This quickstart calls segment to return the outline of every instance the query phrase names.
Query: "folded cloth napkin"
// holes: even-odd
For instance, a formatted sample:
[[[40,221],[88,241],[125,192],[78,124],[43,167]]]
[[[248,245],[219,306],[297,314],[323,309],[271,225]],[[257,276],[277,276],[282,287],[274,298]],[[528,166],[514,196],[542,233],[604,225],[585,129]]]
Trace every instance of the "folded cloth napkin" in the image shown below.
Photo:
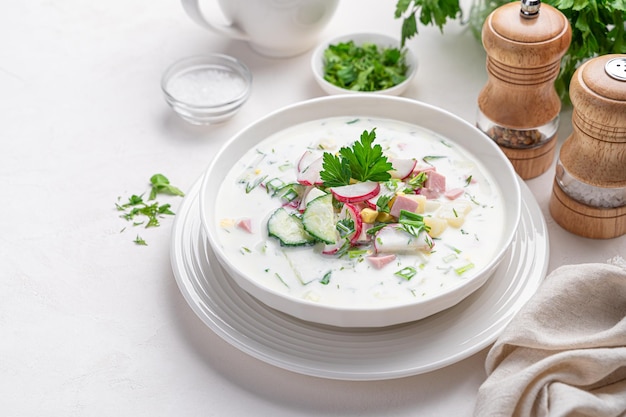
[[[583,416],[606,417],[626,416],[626,262],[618,256],[606,264],[587,264],[563,266],[553,271],[543,282],[535,295],[528,301],[505,329],[487,355],[486,364],[487,378],[479,390],[474,413],[475,417],[510,416]]]

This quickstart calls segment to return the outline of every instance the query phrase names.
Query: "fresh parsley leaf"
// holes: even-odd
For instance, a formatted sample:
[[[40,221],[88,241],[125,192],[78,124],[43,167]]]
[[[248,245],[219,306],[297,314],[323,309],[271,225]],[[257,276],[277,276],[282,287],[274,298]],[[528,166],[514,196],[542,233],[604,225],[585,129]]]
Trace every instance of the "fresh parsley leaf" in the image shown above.
[[[138,235],[137,235],[134,241],[133,242],[138,245],[143,246],[147,246],[147,244],[145,240]]]
[[[333,187],[346,185],[350,183],[351,175],[350,165],[347,160],[344,160],[333,154],[326,152],[323,155],[323,162],[322,166],[323,170],[319,174],[326,187]]]
[[[179,196],[184,196],[184,194],[181,190],[174,186],[170,184],[168,178],[161,174],[154,174],[150,179],[152,186],[149,198],[149,200],[153,200],[156,198],[157,194],[161,193]]]
[[[375,128],[369,132],[364,131],[361,136],[360,141],[355,142],[351,148],[345,146],[338,151],[343,159],[347,160],[349,164],[352,178],[358,181],[388,181],[391,177],[389,171],[393,169],[392,165],[383,154],[382,147],[378,144],[373,145],[376,135]]]
[[[410,39],[418,33],[417,20],[416,16],[419,14],[419,22],[425,25],[435,24],[442,32],[444,25],[448,19],[455,19],[462,16],[462,11],[459,0],[397,0],[396,7],[394,15],[396,19],[402,18],[403,22],[401,30],[401,46],[404,47],[406,40]]]

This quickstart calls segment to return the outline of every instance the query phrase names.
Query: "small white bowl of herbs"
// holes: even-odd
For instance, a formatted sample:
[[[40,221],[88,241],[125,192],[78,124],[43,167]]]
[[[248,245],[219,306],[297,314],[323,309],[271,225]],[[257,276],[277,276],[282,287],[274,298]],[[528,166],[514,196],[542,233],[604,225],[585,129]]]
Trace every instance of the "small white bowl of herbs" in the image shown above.
[[[400,40],[384,34],[374,33],[356,33],[336,37],[319,45],[313,53],[311,63],[314,77],[322,89],[328,94],[365,93],[393,95],[401,95],[409,86],[417,71],[417,61],[415,56],[409,48],[401,46]]]

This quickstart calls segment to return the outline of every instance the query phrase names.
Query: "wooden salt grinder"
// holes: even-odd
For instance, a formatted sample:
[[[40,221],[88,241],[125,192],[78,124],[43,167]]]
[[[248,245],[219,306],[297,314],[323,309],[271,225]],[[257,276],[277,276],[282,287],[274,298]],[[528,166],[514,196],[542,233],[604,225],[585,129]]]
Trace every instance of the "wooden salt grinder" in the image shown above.
[[[503,5],[490,14],[483,26],[482,33],[483,45],[487,53],[486,67],[488,74],[488,80],[478,97],[478,111],[477,126],[497,143],[511,162],[517,173],[524,179],[536,177],[546,171],[553,163],[561,102],[553,85],[560,69],[560,60],[567,50],[571,41],[571,30],[568,19],[558,10],[548,5],[541,5],[539,0],[522,0],[520,4],[516,2]]]
[[[589,238],[605,239],[617,237],[626,234],[626,55],[606,55],[589,60],[579,67],[574,74],[570,86],[570,95],[574,109],[572,116],[573,131],[561,147],[549,208],[552,216],[558,224],[568,231]]]

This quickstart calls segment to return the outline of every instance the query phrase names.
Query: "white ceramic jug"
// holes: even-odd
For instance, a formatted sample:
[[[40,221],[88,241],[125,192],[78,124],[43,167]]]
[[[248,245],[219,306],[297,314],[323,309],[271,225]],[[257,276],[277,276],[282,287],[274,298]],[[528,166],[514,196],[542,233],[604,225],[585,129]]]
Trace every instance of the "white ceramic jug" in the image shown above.
[[[274,57],[286,57],[300,54],[310,49],[317,42],[317,36],[330,20],[336,9],[339,0],[201,0],[182,0],[182,4],[185,11],[193,21],[206,28],[218,33],[232,38],[246,41],[258,52],[264,55]]]

